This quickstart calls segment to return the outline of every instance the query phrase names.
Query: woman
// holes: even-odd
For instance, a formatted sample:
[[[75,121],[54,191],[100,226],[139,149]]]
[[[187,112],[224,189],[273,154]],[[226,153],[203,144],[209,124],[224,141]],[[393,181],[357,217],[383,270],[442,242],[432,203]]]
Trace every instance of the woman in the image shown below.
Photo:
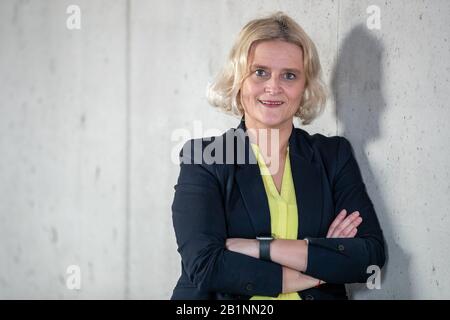
[[[366,268],[375,265],[381,268],[385,261],[384,242],[382,232],[371,201],[367,193],[349,141],[342,137],[326,137],[320,134],[310,135],[305,131],[293,126],[293,119],[298,116],[306,125],[320,114],[325,103],[325,91],[320,79],[321,67],[316,49],[312,41],[298,24],[283,13],[279,12],[266,18],[250,21],[242,30],[230,53],[229,62],[210,89],[209,99],[212,104],[241,117],[241,123],[221,136],[188,141],[180,152],[181,166],[172,206],[173,220],[178,247],[182,260],[182,272],[171,299],[347,299],[344,283],[365,283],[370,275]]]

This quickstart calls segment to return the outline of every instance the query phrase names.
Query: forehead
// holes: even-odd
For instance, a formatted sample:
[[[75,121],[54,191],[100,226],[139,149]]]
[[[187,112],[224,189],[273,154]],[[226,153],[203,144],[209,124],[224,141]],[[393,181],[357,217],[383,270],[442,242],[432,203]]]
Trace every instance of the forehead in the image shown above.
[[[303,69],[303,53],[301,48],[295,44],[280,40],[270,40],[268,41],[263,41],[252,45],[249,56],[249,64],[252,65],[254,64],[263,65],[273,68],[292,68]]]

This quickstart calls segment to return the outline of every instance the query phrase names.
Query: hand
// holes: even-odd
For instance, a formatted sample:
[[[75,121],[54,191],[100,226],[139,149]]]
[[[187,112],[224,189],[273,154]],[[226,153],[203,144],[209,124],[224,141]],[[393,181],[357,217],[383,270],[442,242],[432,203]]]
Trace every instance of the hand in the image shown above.
[[[228,238],[225,243],[226,249],[235,252],[247,255],[255,258],[259,258],[259,241],[255,239],[235,238]]]
[[[344,208],[338,215],[333,222],[330,227],[327,234],[327,238],[353,238],[357,233],[357,227],[362,223],[362,219],[359,215],[359,211],[356,211],[346,217],[347,212]]]
[[[324,280],[319,282],[319,279],[314,278],[296,270],[288,268],[289,267],[282,266],[282,293],[288,293],[306,290],[312,288],[316,287],[320,284],[325,284]]]

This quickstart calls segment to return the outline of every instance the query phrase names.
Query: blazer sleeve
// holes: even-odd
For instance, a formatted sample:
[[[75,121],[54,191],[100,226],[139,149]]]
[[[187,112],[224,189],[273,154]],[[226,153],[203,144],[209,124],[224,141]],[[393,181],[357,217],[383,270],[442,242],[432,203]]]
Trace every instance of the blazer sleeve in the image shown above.
[[[280,265],[226,250],[225,243],[227,236],[227,229],[223,201],[213,165],[194,163],[191,156],[183,155],[184,146],[180,153],[180,172],[175,189],[175,193],[172,207],[172,216],[178,249],[186,272],[192,283],[202,290],[241,295],[260,295],[276,297],[282,290],[282,269]]]
[[[364,283],[372,275],[367,268],[372,265],[376,265],[381,269],[385,262],[385,247],[383,234],[372,203],[366,191],[359,168],[353,153],[353,149],[347,139],[340,137],[337,155],[335,176],[332,183],[335,212],[335,217],[342,209],[346,209],[349,214],[358,210],[363,220],[358,229],[357,235],[353,238],[309,238],[308,255],[306,274],[330,283]]]

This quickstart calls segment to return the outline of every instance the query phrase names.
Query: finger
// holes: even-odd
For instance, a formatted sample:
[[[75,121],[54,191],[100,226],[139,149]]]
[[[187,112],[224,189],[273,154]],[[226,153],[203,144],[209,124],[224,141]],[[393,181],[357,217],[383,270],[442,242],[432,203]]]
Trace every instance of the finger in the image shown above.
[[[342,230],[341,235],[346,236],[352,229],[357,227],[361,224],[362,220],[362,218],[358,216],[346,227]]]
[[[339,237],[343,237],[346,238],[350,237],[352,232],[354,232],[354,229],[358,227],[362,222],[362,218],[360,217],[359,217],[354,220],[343,230],[341,232]]]
[[[355,213],[353,213],[349,215],[335,227],[333,231],[330,236],[334,238],[343,236],[342,235],[342,231],[356,218]]]
[[[341,234],[343,235],[341,236],[347,237],[350,232],[352,232],[353,229],[358,227],[362,222],[362,218],[360,217],[358,217],[344,229]]]
[[[334,237],[338,237],[342,236],[342,231],[356,219],[359,217],[359,213],[357,210],[350,215],[336,227],[332,236]]]
[[[350,215],[336,228],[334,236],[337,237],[344,237],[348,231],[350,231],[353,227],[353,225],[355,222],[359,217],[359,212],[355,211],[357,212],[354,212]]]
[[[355,237],[358,231],[357,227],[356,229],[355,227],[350,233],[348,236],[348,238],[352,238]]]
[[[348,234],[340,236],[339,238],[353,238],[356,234],[357,232],[357,228],[353,228]]]
[[[334,237],[335,233],[336,235],[336,230],[342,223],[346,218],[347,210],[345,209],[343,209],[335,219],[329,228],[328,237]]]
[[[330,226],[329,231],[328,229],[327,237],[328,237],[333,233],[335,229],[344,219],[347,213],[346,209],[343,209],[337,216]]]

